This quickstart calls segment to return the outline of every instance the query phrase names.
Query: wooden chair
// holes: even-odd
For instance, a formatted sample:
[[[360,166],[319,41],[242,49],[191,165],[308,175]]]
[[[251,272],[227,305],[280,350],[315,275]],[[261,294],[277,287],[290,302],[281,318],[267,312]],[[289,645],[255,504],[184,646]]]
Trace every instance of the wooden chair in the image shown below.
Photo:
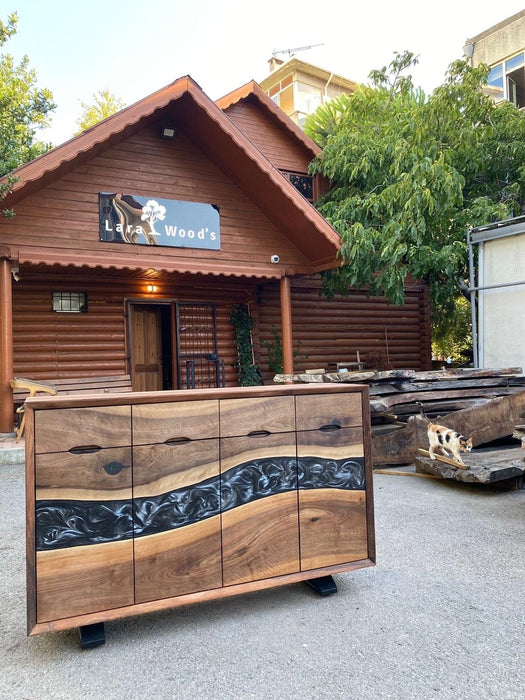
[[[57,391],[53,385],[22,378],[15,378],[9,381],[13,390],[25,390],[29,393],[27,398],[35,396],[38,393],[46,393],[52,395],[56,395]],[[25,398],[24,403],[16,408],[16,413],[21,415],[20,423],[16,431],[16,442],[19,442],[23,434],[25,427]]]

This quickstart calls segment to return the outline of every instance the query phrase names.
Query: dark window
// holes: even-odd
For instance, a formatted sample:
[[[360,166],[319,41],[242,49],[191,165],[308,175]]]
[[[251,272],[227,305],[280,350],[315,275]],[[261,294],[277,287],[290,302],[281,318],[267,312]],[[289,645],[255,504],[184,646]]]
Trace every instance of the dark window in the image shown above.
[[[313,177],[305,174],[295,173],[283,171],[283,174],[298,191],[307,199],[312,203],[314,199]]]
[[[53,292],[52,297],[52,309],[56,312],[63,312],[74,313],[87,312],[87,294],[83,292]]]

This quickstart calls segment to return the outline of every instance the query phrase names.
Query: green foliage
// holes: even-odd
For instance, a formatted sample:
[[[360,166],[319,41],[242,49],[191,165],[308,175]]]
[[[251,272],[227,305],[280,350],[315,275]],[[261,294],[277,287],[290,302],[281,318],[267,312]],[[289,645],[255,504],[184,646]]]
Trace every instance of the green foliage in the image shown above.
[[[78,130],[75,135],[79,134],[125,107],[125,103],[108,90],[106,89],[93,94],[94,103],[90,105],[81,101],[82,112],[77,121]]]
[[[269,370],[277,374],[281,374],[283,371],[283,356],[281,336],[280,335],[275,328],[272,328],[272,339],[270,340],[261,339],[260,341],[267,351],[267,357]],[[299,356],[300,350],[302,343],[299,341],[296,348],[293,352],[293,360],[297,359]],[[308,356],[302,356],[301,359],[307,359]]]
[[[413,54],[396,54],[390,66],[371,73],[372,86],[360,86],[354,94],[342,96],[321,108],[308,120],[305,129],[324,149],[311,165],[311,171],[328,177],[336,185],[318,204],[320,211],[342,236],[341,267],[324,274],[325,294],[346,293],[352,288],[367,288],[370,294],[384,294],[393,303],[403,303],[404,287],[408,279],[426,279],[430,287],[434,323],[438,326],[454,306],[458,278],[467,276],[466,228],[514,216],[522,212],[525,199],[525,115],[509,103],[496,104],[481,91],[488,74],[488,67],[471,68],[466,61],[457,61],[450,66],[444,83],[428,97],[413,87],[411,78],[401,74],[415,62]]]
[[[252,331],[254,326],[254,321],[249,312],[248,307],[244,304],[234,305],[229,321],[234,326],[236,338],[237,354],[238,359],[236,364],[239,374],[239,381],[241,386],[252,386],[260,384],[261,377],[260,372],[254,360],[253,349]]]
[[[471,308],[470,304],[464,296],[456,297],[453,309],[439,326],[434,335],[432,345],[432,353],[434,358],[438,360],[445,360],[449,357],[453,363],[464,362],[472,348],[472,335]]]
[[[25,55],[18,66],[11,55],[2,53],[0,57],[0,176],[4,176],[22,164],[31,160],[47,151],[51,146],[35,139],[36,131],[48,126],[50,112],[55,108],[50,90],[37,88],[37,79],[35,71],[29,68],[29,58]],[[8,16],[7,23],[0,21],[0,47],[3,47],[10,37],[16,34],[18,18],[16,12]],[[9,176],[0,186],[0,201],[5,198],[15,179]],[[4,209],[1,213],[5,216],[14,216],[13,211]]]

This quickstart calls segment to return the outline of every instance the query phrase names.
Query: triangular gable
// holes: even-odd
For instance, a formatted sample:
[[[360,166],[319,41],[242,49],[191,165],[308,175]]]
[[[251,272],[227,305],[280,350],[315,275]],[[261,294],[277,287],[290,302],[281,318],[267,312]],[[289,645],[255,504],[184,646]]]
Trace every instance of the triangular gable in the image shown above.
[[[216,101],[216,103],[221,109],[227,113],[229,108],[243,100],[251,99],[255,99],[266,114],[283,128],[288,134],[292,138],[298,142],[310,154],[311,160],[322,151],[319,146],[309,137],[304,132],[298,125],[285,114],[261,88],[258,83],[253,80],[233,91]]]
[[[14,171],[17,181],[2,205],[9,207],[30,193],[39,189],[68,170],[130,136],[151,118],[157,118],[162,114],[176,118],[184,129],[198,137],[199,145],[243,190],[265,213],[306,257],[310,264],[307,272],[314,272],[333,267],[340,244],[339,235],[316,210],[282,175],[189,76],[180,79],[113,115],[69,141]]]

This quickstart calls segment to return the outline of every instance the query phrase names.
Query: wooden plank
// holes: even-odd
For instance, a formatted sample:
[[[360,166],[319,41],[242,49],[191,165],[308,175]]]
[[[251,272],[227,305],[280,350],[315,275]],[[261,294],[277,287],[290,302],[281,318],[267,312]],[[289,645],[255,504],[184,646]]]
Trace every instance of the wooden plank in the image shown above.
[[[467,464],[467,469],[461,470],[448,465],[443,462],[422,457],[416,457],[415,462],[416,470],[421,473],[434,474],[444,478],[466,483],[492,484],[498,482],[521,478],[525,473],[525,459],[521,455],[521,449],[514,449],[465,455],[465,460]]]
[[[455,467],[459,469],[467,469],[466,465],[463,464],[455,460],[439,454],[434,454],[435,460],[442,462]],[[418,452],[432,459],[429,451],[419,448]]]

